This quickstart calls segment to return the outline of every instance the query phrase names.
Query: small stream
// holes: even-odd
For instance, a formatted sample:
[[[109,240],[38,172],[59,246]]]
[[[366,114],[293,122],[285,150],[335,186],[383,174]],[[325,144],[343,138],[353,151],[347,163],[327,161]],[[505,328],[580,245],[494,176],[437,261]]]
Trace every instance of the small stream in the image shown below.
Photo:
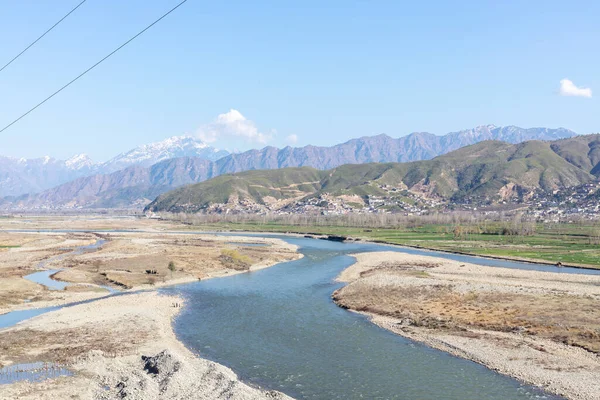
[[[20,381],[40,382],[44,380],[61,376],[70,376],[74,374],[66,368],[54,363],[37,362],[35,363],[15,364],[0,368],[0,385],[14,383]],[[85,303],[83,301],[67,305],[15,311],[0,315],[0,329],[16,325],[18,323],[42,314],[68,306]],[[32,282],[45,286],[47,289],[55,291],[63,290],[68,286],[73,284],[53,279],[52,276],[63,269],[54,269],[52,270],[43,270],[24,276],[24,278]],[[77,255],[89,252],[95,251],[107,242],[106,240],[100,239],[94,243],[89,245],[80,246],[69,252],[52,257],[42,261],[38,264],[37,268],[42,269],[51,262],[61,260],[67,256],[72,255]],[[95,285],[106,289],[112,294],[119,292],[108,286]]]
[[[16,364],[1,368],[0,369],[0,385],[13,383],[21,381],[38,382],[61,376],[73,376],[72,372],[58,364],[52,363],[37,362],[33,363]]]
[[[45,267],[51,262],[61,260],[68,256],[82,254],[95,251],[105,244],[107,240],[99,239],[96,242],[91,244],[77,247],[72,251],[49,258],[40,262],[37,268],[42,270],[37,272],[24,276],[25,279],[44,286],[50,290],[63,290],[68,286],[72,286],[72,283],[56,280],[52,278],[53,275],[63,270],[59,269],[46,270]],[[116,293],[120,291],[118,290],[106,285],[94,285],[92,286],[102,288],[111,293]]]
[[[71,285],[70,283],[56,280],[52,279],[51,276],[61,271],[61,268],[56,270],[45,270],[37,272],[24,276],[24,278],[35,283],[42,285],[46,287],[50,290],[64,290],[67,286]]]
[[[63,290],[68,286],[72,283],[55,280],[51,277],[56,273],[61,271],[61,269],[44,270],[47,264],[54,261],[61,260],[70,255],[77,255],[95,251],[107,242],[103,239],[99,239],[94,243],[87,245],[77,247],[71,251],[47,259],[40,262],[36,267],[43,270],[24,276],[24,278],[46,287],[50,290]],[[60,306],[56,306],[15,311],[0,315],[0,329],[13,326],[18,323],[42,314],[62,308],[97,300],[95,299],[73,303]],[[94,286],[104,288],[112,295],[120,294],[120,291],[109,286],[99,285]]]

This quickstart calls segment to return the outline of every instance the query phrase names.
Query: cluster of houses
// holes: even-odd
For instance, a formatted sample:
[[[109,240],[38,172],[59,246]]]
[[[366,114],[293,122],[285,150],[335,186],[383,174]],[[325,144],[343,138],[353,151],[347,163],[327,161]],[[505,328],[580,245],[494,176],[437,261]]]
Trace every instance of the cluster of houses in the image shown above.
[[[402,213],[406,215],[420,215],[444,208],[446,203],[440,199],[428,199],[404,189],[392,187],[388,185],[381,185],[379,195],[370,195],[360,196],[353,194],[337,194],[323,193],[313,196],[285,201],[260,203],[247,199],[243,199],[211,205],[201,212],[212,214],[261,214],[284,215],[334,215],[357,214]],[[381,194],[382,190],[386,194]]]
[[[462,211],[485,213],[494,213],[518,210],[541,221],[560,221],[578,217],[588,219],[597,219],[600,215],[600,180],[575,187],[551,193],[537,192],[528,194],[525,199],[506,199],[499,202],[486,198],[482,199],[470,198],[458,203],[439,198],[433,198],[409,191],[405,188],[382,185],[378,186],[377,195],[336,194],[324,193],[299,199],[257,202],[251,199],[236,199],[227,203],[212,204],[200,211],[209,214],[307,215],[382,214],[401,214],[409,216],[425,215],[435,212]]]
[[[540,220],[555,222],[576,217],[586,219],[598,219],[600,216],[600,181],[595,181],[578,186],[549,194],[536,194],[528,206],[528,213]]]

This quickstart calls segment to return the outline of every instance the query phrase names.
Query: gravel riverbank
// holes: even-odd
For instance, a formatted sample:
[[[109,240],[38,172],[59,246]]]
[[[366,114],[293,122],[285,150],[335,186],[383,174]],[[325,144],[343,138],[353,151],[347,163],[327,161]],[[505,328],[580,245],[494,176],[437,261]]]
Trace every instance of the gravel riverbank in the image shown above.
[[[0,333],[0,342],[9,350],[0,356],[0,364],[10,364],[13,360],[40,359],[59,363],[74,372],[74,376],[65,376],[38,383],[21,382],[0,386],[0,399],[28,399],[32,400],[73,398],[82,399],[230,399],[290,399],[279,392],[262,390],[243,384],[231,370],[219,364],[200,358],[188,350],[176,338],[171,325],[172,319],[181,309],[182,300],[175,297],[163,296],[153,292],[148,292],[108,298],[56,311],[32,319]]]
[[[571,399],[600,399],[600,329],[600,276],[564,274],[482,266],[451,261],[446,259],[389,252],[356,254],[357,262],[342,273],[338,279],[350,283],[332,296],[338,305],[368,315],[374,323],[401,335],[484,365],[501,373],[509,375]]]

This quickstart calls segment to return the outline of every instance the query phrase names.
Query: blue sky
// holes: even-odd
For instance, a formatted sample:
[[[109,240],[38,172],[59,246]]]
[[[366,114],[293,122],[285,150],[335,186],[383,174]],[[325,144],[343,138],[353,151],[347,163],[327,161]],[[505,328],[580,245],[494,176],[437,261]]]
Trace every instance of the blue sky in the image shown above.
[[[581,133],[600,132],[600,33],[598,1],[351,1],[233,1],[213,2],[191,0],[130,45],[3,134],[1,155],[34,157],[48,154],[62,159],[83,151],[99,162],[139,144],[188,133],[212,140],[217,147],[242,149],[267,145],[283,146],[296,140],[296,144],[331,145],[355,137],[384,133],[396,138],[417,130],[441,134],[484,124],[557,127],[563,126]],[[0,125],[6,124],[108,53],[180,0],[90,0],[0,75]],[[80,0],[24,0],[2,2],[0,13],[0,64],[6,62],[77,4]],[[564,89],[580,96],[562,96],[559,82],[567,77],[576,86]],[[591,88],[593,96],[583,93],[576,88]]]

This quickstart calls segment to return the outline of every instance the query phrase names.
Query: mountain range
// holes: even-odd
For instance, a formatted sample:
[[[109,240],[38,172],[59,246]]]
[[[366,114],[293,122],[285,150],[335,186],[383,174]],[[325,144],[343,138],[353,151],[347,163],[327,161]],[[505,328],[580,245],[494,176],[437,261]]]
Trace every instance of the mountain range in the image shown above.
[[[127,152],[120,154],[99,166],[102,173],[111,173],[132,166],[149,167],[161,161],[174,158],[185,157],[195,157],[211,161],[215,161],[230,154],[228,151],[214,148],[190,136],[175,136],[165,140],[140,146],[133,149]]]
[[[297,148],[287,147],[280,149],[268,146],[260,150],[250,150],[242,153],[232,154],[218,161],[218,174],[238,172],[256,169],[275,169],[289,167],[309,166],[318,169],[327,169],[346,164],[357,164],[375,162],[403,162],[430,159],[468,145],[487,140],[495,140],[510,143],[518,143],[529,140],[543,140],[547,141],[573,137],[576,133],[567,129],[530,128],[525,129],[514,126],[498,127],[490,124],[470,129],[451,133],[441,136],[423,132],[417,132],[398,138],[393,138],[385,134],[355,139],[331,147],[307,146]]]
[[[327,196],[334,199],[334,203],[365,204],[370,197],[394,199],[387,206],[416,199],[490,204],[501,201],[521,201],[531,198],[537,193],[548,193],[585,184],[597,180],[600,175],[600,135],[587,135],[553,142],[531,141],[515,144],[496,141],[484,141],[429,160],[403,163],[375,163],[346,165],[323,171],[308,167],[253,171],[224,175],[198,184],[190,185],[159,195],[146,209],[150,211],[189,212],[210,211],[214,212],[282,210],[303,206],[318,197],[317,205]]]
[[[95,173],[94,163],[85,155],[79,155],[67,160],[57,160],[48,156],[34,159],[30,159],[7,157],[0,156],[0,195],[4,196],[15,195],[19,195],[25,193],[34,193],[60,184],[79,177],[89,175]]]
[[[139,207],[150,202],[159,194],[182,185],[199,182],[224,174],[244,171],[307,166],[322,170],[330,169],[346,164],[359,164],[375,162],[403,162],[430,159],[465,146],[487,140],[496,140],[511,143],[517,143],[527,140],[552,140],[574,137],[576,133],[567,129],[530,128],[526,129],[513,126],[501,127],[485,125],[470,129],[451,133],[441,136],[419,132],[395,139],[383,134],[355,139],[331,147],[307,146],[297,148],[287,147],[280,149],[268,146],[262,149],[230,154],[215,149],[191,137],[174,137],[158,143],[142,146],[117,156],[106,163],[96,164],[79,155],[82,166],[74,180],[64,179],[66,183],[59,184],[35,194],[24,195],[4,200],[4,208],[80,208]],[[26,192],[25,187],[8,192],[14,196]],[[0,181],[0,191],[5,189]],[[43,171],[38,176],[48,173]],[[66,173],[59,178],[66,178]]]
[[[49,189],[78,178],[101,174],[107,174],[133,166],[148,167],[163,160],[179,157],[196,157],[213,161],[228,155],[228,151],[215,149],[200,141],[188,136],[175,136],[162,141],[143,145],[126,152],[122,153],[103,163],[96,163],[85,154],[79,154],[67,160],[58,160],[48,156],[35,159],[4,157],[0,156],[0,196],[17,196],[36,193]]]

